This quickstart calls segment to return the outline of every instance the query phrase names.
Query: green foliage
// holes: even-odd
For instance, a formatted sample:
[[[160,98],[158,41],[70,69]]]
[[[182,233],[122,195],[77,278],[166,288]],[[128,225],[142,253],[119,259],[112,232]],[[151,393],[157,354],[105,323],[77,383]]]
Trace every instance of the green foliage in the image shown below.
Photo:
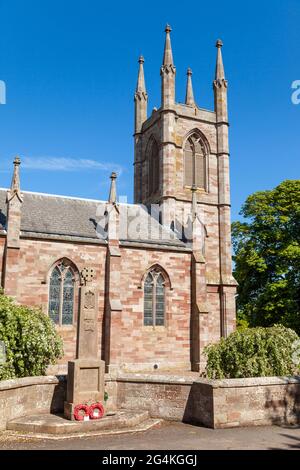
[[[222,338],[218,344],[210,345],[205,348],[205,353],[208,359],[206,368],[207,376],[213,379],[273,376],[283,376],[296,374],[299,370],[300,362],[299,347],[299,337],[294,331],[281,325],[274,325],[276,326],[265,328],[261,327],[238,330],[231,334],[226,339]]]
[[[247,222],[234,222],[233,227],[233,238],[235,270],[234,275],[239,284],[237,303],[239,318],[247,320],[250,326],[271,326],[277,322],[293,329],[300,335],[300,180],[293,181],[285,181],[271,191],[258,192],[248,197],[241,212]]]
[[[6,352],[6,362],[0,365],[0,380],[29,376],[40,375],[44,375],[49,364],[53,364],[60,357],[62,357],[62,341],[55,329],[53,322],[42,311],[24,306],[15,304],[12,299],[0,293],[0,341],[5,342]]]

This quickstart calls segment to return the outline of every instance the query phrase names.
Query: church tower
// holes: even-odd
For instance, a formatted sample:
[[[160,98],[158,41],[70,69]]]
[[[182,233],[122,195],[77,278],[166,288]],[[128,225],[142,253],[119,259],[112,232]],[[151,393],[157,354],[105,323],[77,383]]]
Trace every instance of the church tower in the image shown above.
[[[216,44],[217,54],[215,76],[213,81],[214,101],[214,110],[203,109],[195,101],[192,80],[192,69],[187,69],[186,97],[184,103],[177,103],[175,89],[176,69],[173,57],[171,42],[171,28],[168,24],[165,29],[165,42],[163,59],[160,71],[161,81],[161,104],[158,109],[154,108],[150,116],[147,116],[147,96],[144,79],[143,59],[138,59],[140,64],[137,88],[135,94],[135,192],[135,203],[148,205],[159,204],[162,224],[173,230],[182,240],[192,241],[194,259],[200,259],[202,264],[198,275],[197,269],[193,270],[196,282],[201,283],[201,301],[195,293],[193,316],[197,317],[195,329],[198,343],[194,349],[202,349],[212,319],[200,316],[210,310],[206,307],[213,302],[212,293],[219,295],[220,321],[220,334],[225,337],[235,328],[235,301],[236,283],[232,274],[230,203],[227,88],[222,56],[222,43],[219,39]],[[192,233],[188,233],[188,221],[192,221]],[[196,231],[195,220],[200,224]],[[195,352],[195,363],[199,360]],[[198,232],[198,242],[194,237]]]

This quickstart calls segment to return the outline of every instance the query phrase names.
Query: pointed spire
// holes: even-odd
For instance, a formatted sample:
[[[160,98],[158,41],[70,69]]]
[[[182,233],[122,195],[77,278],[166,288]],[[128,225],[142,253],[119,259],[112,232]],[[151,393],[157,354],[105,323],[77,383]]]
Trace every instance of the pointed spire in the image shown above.
[[[213,83],[214,92],[215,98],[215,111],[217,115],[217,122],[228,122],[227,101],[227,91],[228,83],[225,77],[223,61],[221,49],[223,45],[222,41],[218,40],[216,43],[217,51],[217,57],[215,75],[215,79]]]
[[[141,54],[138,61],[139,65],[138,80],[137,79],[136,93],[142,93],[145,95],[147,95],[145,83],[144,72],[144,68],[143,66],[144,62],[144,58]]]
[[[20,157],[16,156],[13,163],[14,164],[14,168],[12,180],[11,185],[11,190],[12,192],[16,192],[20,191],[20,184],[19,167],[21,163]]]
[[[217,53],[217,58],[215,76],[215,81],[219,82],[224,81],[225,81],[225,75],[223,62],[221,49],[223,45],[223,43],[220,39],[216,41]]]
[[[193,91],[192,80],[192,71],[189,67],[187,70],[187,76],[186,95],[185,104],[190,106],[194,106],[195,104]]]
[[[162,108],[166,109],[174,107],[175,101],[175,82],[176,68],[173,62],[173,59],[170,36],[171,28],[167,23],[165,30],[166,34],[164,50],[163,63],[160,71],[162,82],[162,95],[161,100],[162,104]]]
[[[170,66],[170,65],[174,65],[173,62],[172,48],[171,45],[170,33],[172,29],[171,29],[170,25],[167,24],[165,29],[166,35],[165,44],[163,61],[163,65]]]
[[[22,197],[20,187],[20,180],[19,169],[21,162],[20,157],[16,156],[13,163],[14,165],[13,175],[12,178],[10,191],[8,191],[7,200],[8,202],[16,195],[22,203]]]
[[[117,201],[116,183],[117,174],[114,172],[113,171],[110,177],[111,179],[111,183],[109,197],[108,202],[115,205]]]
[[[139,63],[139,67],[138,78],[135,92],[134,96],[135,108],[135,133],[141,132],[142,127],[143,123],[147,120],[147,108],[148,96],[146,90],[144,74],[144,66],[143,68],[144,61],[144,57],[140,56],[138,61]]]

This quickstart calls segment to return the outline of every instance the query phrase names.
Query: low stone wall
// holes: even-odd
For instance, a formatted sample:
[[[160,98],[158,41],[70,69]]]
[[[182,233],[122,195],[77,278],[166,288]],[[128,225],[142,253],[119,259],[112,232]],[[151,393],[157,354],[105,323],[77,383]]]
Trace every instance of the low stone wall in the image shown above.
[[[33,413],[62,412],[65,396],[65,379],[54,376],[40,376],[38,377],[29,377],[4,381],[0,381],[0,430],[6,429],[6,423],[10,420]]]
[[[182,421],[183,419],[191,389],[194,379],[189,377],[147,374],[123,374],[117,377],[117,407],[133,410],[143,410],[148,411],[151,417],[171,420]]]
[[[300,424],[300,377],[282,378],[275,377],[219,380],[210,380],[206,379],[196,380],[191,377],[143,374],[129,374],[119,376],[115,379],[118,386],[113,391],[118,393],[115,402],[115,407],[136,410],[147,410],[152,417],[187,422],[214,428],[276,424]]]
[[[106,374],[105,379],[105,388],[109,398],[105,406],[108,411],[123,409],[139,411],[148,411],[151,417],[186,422],[213,428],[219,428],[276,424],[300,424],[300,377],[282,378],[275,377],[221,380],[211,380],[203,379],[197,380],[192,376],[145,374],[124,374],[117,376]],[[5,430],[7,421],[33,413],[62,412],[65,398],[66,382],[66,377],[46,376],[44,377],[31,377],[0,382],[0,430]]]
[[[202,425],[213,428],[222,428],[244,426],[251,426],[277,424],[300,424],[300,377],[264,377],[262,378],[255,378],[220,380],[211,380],[201,379],[193,383],[185,412],[184,421]]]

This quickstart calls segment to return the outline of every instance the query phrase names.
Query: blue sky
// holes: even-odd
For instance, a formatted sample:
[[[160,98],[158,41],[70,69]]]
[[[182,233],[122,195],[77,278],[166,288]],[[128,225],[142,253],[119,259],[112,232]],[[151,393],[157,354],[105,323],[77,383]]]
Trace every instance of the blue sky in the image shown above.
[[[160,103],[160,68],[163,51],[165,23],[169,22],[172,27],[172,41],[174,60],[177,68],[176,89],[176,101],[183,101],[185,92],[186,67],[192,67],[195,98],[199,106],[211,109],[213,105],[212,83],[216,56],[215,41],[219,37],[224,41],[223,54],[226,74],[229,82],[229,100],[233,220],[237,218],[241,205],[249,194],[257,190],[270,189],[285,179],[298,179],[300,174],[299,150],[300,146],[300,105],[296,106],[291,103],[291,85],[294,80],[300,80],[300,0],[220,1],[156,1],[147,2],[129,1],[104,2],[97,0],[0,0],[1,29],[0,34],[0,80],[5,81],[7,88],[7,105],[0,105],[0,187],[10,185],[12,160],[17,153],[22,159],[22,189],[35,191],[103,199],[107,198],[110,172],[115,169],[121,173],[118,182],[118,194],[127,194],[132,201],[133,173],[133,94],[136,82],[138,56],[142,53],[145,58],[145,71],[150,110]]]

